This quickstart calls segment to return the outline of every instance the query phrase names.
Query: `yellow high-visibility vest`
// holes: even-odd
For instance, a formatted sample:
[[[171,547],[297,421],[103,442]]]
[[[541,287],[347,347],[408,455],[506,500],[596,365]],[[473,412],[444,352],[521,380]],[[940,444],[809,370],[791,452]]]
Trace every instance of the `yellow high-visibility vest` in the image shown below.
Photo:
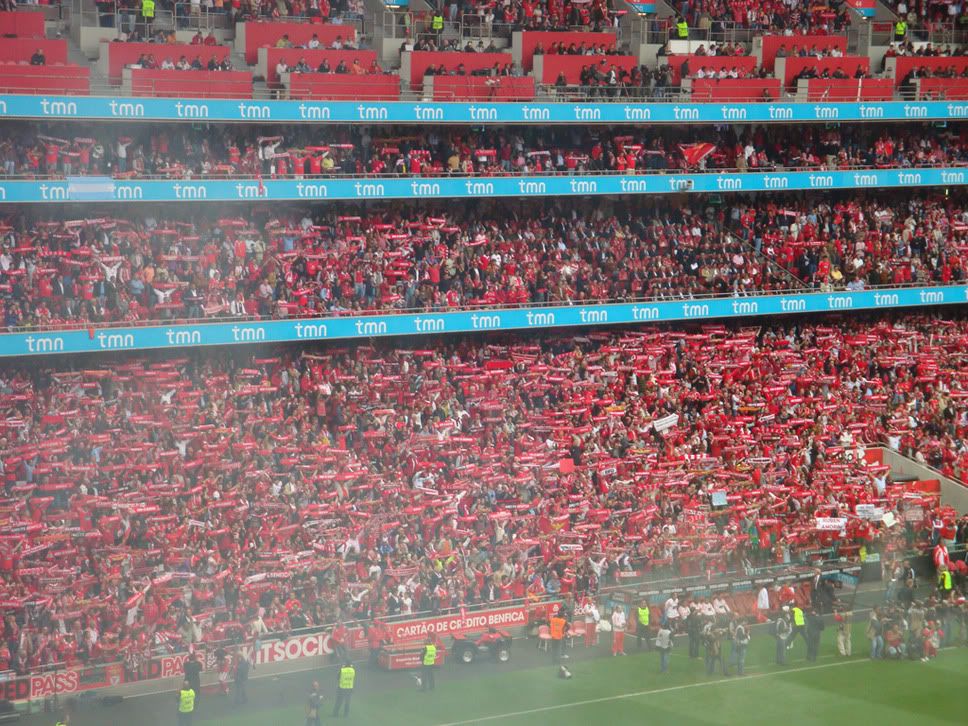
[[[442,31],[444,24],[444,20],[442,15],[434,15],[432,19],[432,30],[437,31]]]
[[[906,34],[907,24],[905,20],[899,20],[895,25],[895,32],[896,36],[903,36]]]
[[[153,18],[155,13],[154,11],[155,5],[154,0],[142,0],[142,13],[143,17],[148,18]]]
[[[794,624],[799,627],[805,626],[805,621],[804,614],[801,608],[795,606],[793,609],[794,620]]]
[[[338,684],[340,689],[347,690],[351,690],[354,688],[355,676],[355,669],[351,666],[344,666],[340,671]]]
[[[648,626],[650,621],[650,612],[648,607],[640,607],[637,609],[638,621],[642,626]]]
[[[945,571],[940,574],[939,579],[939,584],[943,590],[947,591],[952,589],[952,580],[950,571]]]
[[[184,713],[191,713],[194,711],[195,691],[192,689],[184,689],[180,691],[179,712]]]
[[[676,23],[678,38],[683,39],[688,39],[688,26],[687,21],[683,20]]]
[[[423,666],[431,666],[435,665],[436,661],[436,646],[432,644],[425,645],[425,651],[423,659]]]

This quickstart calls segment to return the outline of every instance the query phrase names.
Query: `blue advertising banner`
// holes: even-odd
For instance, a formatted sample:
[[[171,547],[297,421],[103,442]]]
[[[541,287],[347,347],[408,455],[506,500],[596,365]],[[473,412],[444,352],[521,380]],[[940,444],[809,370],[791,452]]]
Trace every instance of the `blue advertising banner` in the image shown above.
[[[739,123],[824,122],[968,119],[968,101],[904,101],[849,103],[722,103],[633,103],[631,99],[605,103],[487,103],[457,102],[435,103],[392,102],[254,100],[0,95],[0,117],[70,119],[125,119],[185,121],[223,121],[343,123],[418,123],[429,122],[463,124],[601,123],[606,124],[664,123]]]
[[[102,329],[12,333],[0,335],[0,357],[129,350],[170,349],[200,346],[352,339],[377,337],[518,330],[702,320],[784,314],[805,314],[835,311],[843,312],[963,303],[968,302],[968,286],[946,286],[942,287],[881,289],[874,291],[772,295],[657,302],[567,306],[342,317],[169,325]]]
[[[214,180],[114,180],[96,176],[91,182],[77,177],[61,181],[0,181],[0,202],[80,202],[151,201],[155,202],[204,201],[408,199],[614,195],[674,193],[708,193],[965,185],[968,168],[952,168],[882,169],[758,173],[640,174],[491,177],[404,177],[396,178],[326,177],[261,181],[257,179]]]

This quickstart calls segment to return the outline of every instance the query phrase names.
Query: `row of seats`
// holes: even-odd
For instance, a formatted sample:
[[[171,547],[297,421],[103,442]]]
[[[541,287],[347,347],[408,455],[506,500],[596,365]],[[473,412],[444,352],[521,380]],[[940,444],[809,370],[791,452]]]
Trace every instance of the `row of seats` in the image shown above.
[[[383,74],[374,51],[340,49],[358,42],[353,26],[285,23],[241,23],[237,43],[256,74],[292,98],[315,99],[354,98],[355,88],[360,98],[385,101],[399,98],[401,76],[406,86],[436,100],[467,99],[531,99],[537,84],[556,85],[562,92],[573,86],[601,86],[609,89],[608,95],[639,95],[649,85],[649,74],[635,56],[617,54],[615,33],[524,32],[511,52],[485,53],[405,50],[401,55],[400,76]],[[756,39],[752,55],[711,55],[689,42],[684,46],[697,52],[660,56],[660,69],[668,67],[659,84],[678,88],[683,83],[697,101],[758,100],[779,98],[784,89],[797,88],[801,100],[889,100],[895,91],[884,79],[871,79],[870,58],[846,56],[846,37],[825,35],[789,36],[767,35]],[[225,61],[231,50],[226,46],[125,42],[104,43],[99,63],[111,82],[140,95],[203,97],[250,97],[252,76],[190,77],[182,71],[158,69],[164,61],[197,61],[204,68]],[[86,93],[86,73],[67,63],[67,41],[17,37],[0,39],[0,63],[26,63],[42,51],[46,70],[30,72],[40,92]],[[886,59],[886,74],[898,87],[913,76],[932,76],[932,83],[914,84],[914,91],[925,97],[964,98],[968,57],[900,56]],[[13,69],[0,68],[0,91],[25,92],[32,86]],[[342,61],[348,69],[356,61],[364,71],[349,79],[331,77],[342,73],[319,72],[325,60],[334,71]],[[528,74],[522,82],[507,71],[515,62]],[[157,67],[149,69],[137,67],[149,55]],[[952,77],[950,85],[934,77],[941,72]],[[458,76],[461,81],[441,81],[442,76]],[[578,55],[583,50],[594,49],[595,55]],[[121,71],[134,65],[129,76]],[[833,51],[837,56],[816,57]],[[298,64],[303,73],[291,72]]]

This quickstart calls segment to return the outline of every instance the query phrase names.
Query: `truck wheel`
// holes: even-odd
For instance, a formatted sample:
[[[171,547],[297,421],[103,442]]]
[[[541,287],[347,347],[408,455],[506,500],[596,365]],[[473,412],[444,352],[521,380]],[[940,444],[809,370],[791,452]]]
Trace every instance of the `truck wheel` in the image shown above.
[[[496,653],[497,660],[502,663],[508,662],[510,659],[510,649],[506,646],[499,646]]]
[[[473,662],[474,658],[474,652],[472,648],[463,648],[460,654],[460,658],[461,662],[465,664],[469,664]]]

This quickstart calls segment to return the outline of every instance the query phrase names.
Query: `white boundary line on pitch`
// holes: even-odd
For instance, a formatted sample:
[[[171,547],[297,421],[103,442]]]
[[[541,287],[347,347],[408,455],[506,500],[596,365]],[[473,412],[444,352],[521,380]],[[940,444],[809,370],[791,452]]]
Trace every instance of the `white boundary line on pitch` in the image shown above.
[[[464,726],[472,724],[540,713],[599,703],[678,691],[693,688],[713,686],[736,683],[779,675],[797,673],[861,663],[871,663],[869,658],[854,658],[841,662],[775,671],[765,673],[673,686],[662,688],[635,692],[542,707],[454,722],[443,723],[437,726]]]

